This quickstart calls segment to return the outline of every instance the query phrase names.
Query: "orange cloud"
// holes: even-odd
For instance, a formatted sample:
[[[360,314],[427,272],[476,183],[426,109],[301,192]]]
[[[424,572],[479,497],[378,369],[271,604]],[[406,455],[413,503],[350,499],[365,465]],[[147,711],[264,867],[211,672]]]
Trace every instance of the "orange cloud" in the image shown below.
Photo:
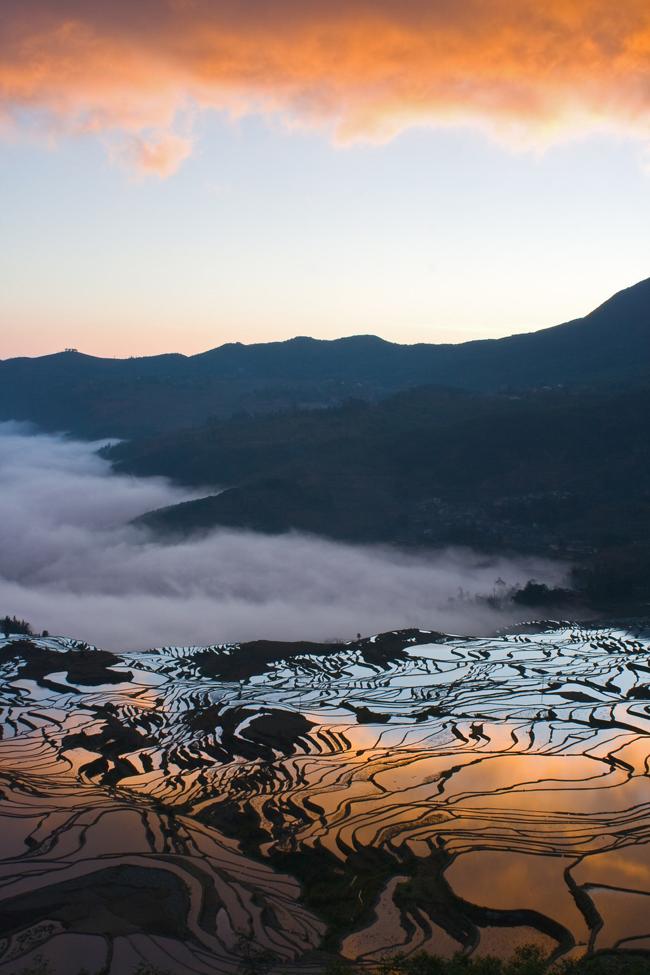
[[[412,124],[472,124],[488,127],[504,138],[546,140],[600,125],[650,135],[650,6],[646,0],[459,0],[245,0],[56,0],[3,0],[0,42],[0,110],[18,126],[35,113],[66,130],[124,134],[123,153],[144,170],[169,174],[190,151],[190,139],[177,131],[176,120],[191,106],[239,113],[279,113],[291,124],[328,126],[340,140],[359,138],[383,139]]]
[[[143,175],[155,174],[163,178],[172,174],[190,154],[192,149],[191,139],[171,131],[164,130],[144,133],[135,133],[126,135],[111,148],[112,157],[129,168]]]

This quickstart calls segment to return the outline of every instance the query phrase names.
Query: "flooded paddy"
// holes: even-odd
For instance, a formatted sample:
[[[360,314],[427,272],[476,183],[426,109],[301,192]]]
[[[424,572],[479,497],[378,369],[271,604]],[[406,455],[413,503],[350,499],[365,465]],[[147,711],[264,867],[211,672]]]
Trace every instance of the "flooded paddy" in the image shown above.
[[[312,969],[334,954],[372,961],[392,952],[508,954],[521,943],[537,943],[549,957],[613,949],[650,949],[650,631],[632,627],[582,629],[570,624],[550,624],[484,640],[407,630],[345,645],[255,643],[241,646],[174,648],[112,654],[56,639],[0,641],[2,737],[0,748],[0,973],[23,967],[38,953],[51,960],[55,972],[68,972],[72,962],[121,974],[145,960],[176,973],[234,971],[252,951],[274,963]]]

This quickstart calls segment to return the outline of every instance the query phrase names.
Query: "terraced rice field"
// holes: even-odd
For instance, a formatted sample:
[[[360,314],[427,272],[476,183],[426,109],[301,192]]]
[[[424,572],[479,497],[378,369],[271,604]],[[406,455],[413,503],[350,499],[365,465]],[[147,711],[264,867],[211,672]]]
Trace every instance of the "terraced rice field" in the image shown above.
[[[630,626],[584,629],[568,624],[541,624],[489,639],[467,639],[417,631],[386,634],[346,645],[282,644],[173,648],[113,654],[60,639],[0,640],[2,737],[0,756],[0,972],[15,972],[40,953],[63,975],[76,964],[121,975],[146,960],[174,973],[235,972],[244,960],[284,970],[319,971],[332,955],[371,961],[395,951],[510,953],[518,944],[536,943],[551,957],[614,949],[650,950],[650,630]]]

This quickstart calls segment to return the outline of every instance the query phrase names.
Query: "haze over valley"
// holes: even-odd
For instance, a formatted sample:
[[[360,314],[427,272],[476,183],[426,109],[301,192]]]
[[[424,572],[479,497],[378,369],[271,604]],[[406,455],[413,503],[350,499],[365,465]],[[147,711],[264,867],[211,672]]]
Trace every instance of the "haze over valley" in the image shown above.
[[[111,473],[110,464],[96,454],[101,444],[42,434],[18,424],[0,424],[0,505],[1,543],[0,603],[38,626],[112,649],[137,648],[174,643],[209,643],[257,639],[296,640],[349,639],[362,632],[414,625],[437,626],[451,631],[484,632],[527,616],[527,609],[513,605],[493,606],[474,597],[492,597],[497,578],[515,588],[533,577],[552,585],[562,583],[567,567],[544,558],[492,557],[466,549],[447,549],[423,556],[388,547],[342,545],[315,536],[292,533],[279,538],[247,531],[219,529],[176,543],[157,539],[133,521],[147,511],[186,499],[191,493],[162,478],[140,478]]]

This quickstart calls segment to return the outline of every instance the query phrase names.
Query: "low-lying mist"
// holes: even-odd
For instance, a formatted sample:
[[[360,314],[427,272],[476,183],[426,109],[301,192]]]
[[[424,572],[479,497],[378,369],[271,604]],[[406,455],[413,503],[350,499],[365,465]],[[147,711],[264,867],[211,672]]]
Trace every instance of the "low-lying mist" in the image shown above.
[[[431,555],[411,555],[385,547],[351,546],[296,534],[277,537],[225,530],[176,544],[158,543],[128,523],[140,513],[194,496],[162,479],[118,476],[96,452],[99,445],[36,432],[21,424],[0,422],[0,613],[28,618],[35,628],[82,639],[113,649],[176,644],[198,644],[259,639],[347,640],[357,636],[410,626],[472,634],[487,633],[527,615],[511,606],[498,611],[473,597],[492,593],[497,577],[514,586],[533,578],[557,585],[563,579],[567,567],[536,559],[486,558],[466,550],[447,550]]]

